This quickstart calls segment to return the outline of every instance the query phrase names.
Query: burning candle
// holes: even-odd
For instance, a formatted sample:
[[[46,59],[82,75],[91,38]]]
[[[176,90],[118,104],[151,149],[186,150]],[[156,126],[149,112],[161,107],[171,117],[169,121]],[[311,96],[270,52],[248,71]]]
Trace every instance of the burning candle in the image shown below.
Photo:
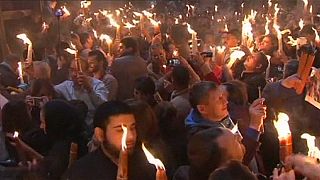
[[[164,164],[161,161],[161,160],[155,158],[147,149],[144,144],[143,142],[142,145],[142,149],[144,152],[146,156],[149,163],[155,165],[156,169],[157,169],[156,176],[156,180],[167,180],[166,172]]]
[[[301,19],[300,18],[299,25],[301,31],[304,25],[304,21]]]
[[[307,142],[308,152],[308,156],[313,158],[320,159],[320,151],[318,147],[316,147],[316,143],[315,140],[316,140],[315,136],[311,136],[310,134],[306,133],[305,133],[301,135],[301,138],[306,140]]]
[[[22,62],[18,62],[18,68],[20,83],[23,84],[24,84],[23,73],[23,71]]]
[[[281,54],[283,50],[282,35],[281,30],[280,32],[280,27],[276,24],[273,25],[273,26],[277,33],[278,45],[278,52]]]
[[[115,41],[118,43],[120,43],[120,37],[121,39],[120,34],[120,25],[112,18],[112,14],[110,14],[109,16],[108,14],[109,21],[110,19],[110,24],[115,27],[116,27],[116,32]]]
[[[27,61],[30,65],[32,61],[32,43],[29,38],[28,38],[26,34],[20,34],[16,36],[18,38],[22,40],[23,40],[24,45],[25,44],[28,44],[27,55]]]
[[[49,27],[48,23],[47,25],[46,22],[43,22],[42,26],[42,30],[41,33],[43,33],[47,31]]]
[[[308,0],[302,0],[304,4],[304,11],[306,14],[308,5]]]
[[[136,26],[134,25],[133,25],[128,22],[124,23],[126,25],[123,27],[128,28],[130,35],[131,33],[131,28],[134,28]]]
[[[119,154],[118,167],[117,176],[117,180],[127,180],[128,178],[128,155],[126,141],[128,133],[127,127],[126,127],[123,125],[121,125],[123,132],[121,143],[121,149]]]
[[[89,8],[90,4],[91,6],[91,1],[83,0],[85,1],[81,1],[80,3],[80,7],[83,8]]]
[[[310,12],[309,10],[311,18],[311,23],[314,24],[313,11],[313,6],[311,4],[310,8]]]
[[[292,138],[290,128],[288,123],[289,119],[288,115],[280,112],[278,115],[277,120],[278,121],[274,120],[273,122],[276,129],[278,133],[278,136],[280,148],[280,159],[283,163],[286,157],[292,154]]]
[[[160,32],[160,26],[158,26],[162,23],[159,21],[155,21],[155,20],[151,18],[147,18],[149,19],[151,24],[154,26],[154,30],[155,34],[161,33]]]
[[[230,55],[230,59],[227,65],[228,68],[231,68],[234,63],[238,60],[242,58],[244,55],[245,57],[245,52],[238,50],[233,51]]]
[[[196,54],[197,50],[198,52],[197,47],[197,39],[196,38],[197,34],[192,28],[191,30],[190,24],[187,23],[188,32],[192,35],[192,54]]]
[[[315,37],[316,35],[315,39],[316,43],[320,44],[318,43],[320,43],[320,38],[318,32],[315,28],[312,27],[312,28],[315,33]]]
[[[99,38],[102,43],[106,42],[108,46],[108,51],[111,55],[111,49],[112,39],[110,38],[111,37],[105,34],[101,34]]]
[[[142,14],[137,12],[133,12],[135,16],[139,16],[140,20],[140,27],[141,33],[144,27],[143,26],[143,15]]]
[[[269,16],[266,16],[266,20],[265,29],[265,35],[266,35],[270,34],[269,27],[269,23],[272,21],[267,17]]]
[[[65,51],[73,55],[74,55],[76,64],[76,67],[77,71],[83,72],[82,71],[82,69],[80,60],[78,56],[79,56],[78,51],[79,50],[77,50],[75,45],[71,43],[70,46],[71,44],[72,49],[70,48],[66,48]]]
[[[19,137],[19,133],[16,131],[14,131],[13,138],[18,138]]]

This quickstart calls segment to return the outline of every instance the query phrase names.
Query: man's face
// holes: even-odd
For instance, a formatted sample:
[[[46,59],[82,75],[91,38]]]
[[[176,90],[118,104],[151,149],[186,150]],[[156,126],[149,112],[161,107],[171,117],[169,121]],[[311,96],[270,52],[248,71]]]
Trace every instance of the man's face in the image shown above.
[[[229,48],[236,47],[238,44],[238,40],[234,35],[228,34],[226,39],[226,43]]]
[[[248,71],[252,72],[256,70],[257,69],[258,55],[259,54],[254,53],[256,54],[253,54],[247,57],[244,63],[244,64],[246,71]]]
[[[136,136],[135,119],[133,115],[131,114],[120,114],[122,115],[111,116],[109,122],[109,123],[106,128],[105,137],[105,141],[118,152],[120,151],[122,146],[121,140],[123,135],[122,125],[126,127],[128,129],[128,133],[126,141],[127,147],[129,153],[133,152],[133,150],[135,146],[136,140]]]
[[[262,40],[262,41],[259,46],[259,50],[265,52],[266,52],[270,51],[273,47],[271,39],[272,38],[266,37],[265,36]]]
[[[100,63],[97,61],[95,56],[89,56],[88,59],[88,63],[89,69],[88,67],[89,72],[94,73],[98,71],[99,71],[100,67],[102,63]]]
[[[205,100],[206,102],[201,105],[203,107],[203,111],[201,112],[200,110],[200,112],[202,115],[210,120],[219,120],[219,121],[226,117],[228,114],[227,106],[228,102],[222,87],[218,87],[217,89],[209,91],[209,96],[207,100]]]
[[[221,148],[226,152],[227,156],[228,159],[233,160],[237,160],[242,161],[245,153],[245,148],[241,141],[243,141],[242,140],[241,136],[237,135],[234,135],[229,129],[225,128],[224,130],[223,128],[223,134],[217,139],[217,143],[218,143],[220,148]]]

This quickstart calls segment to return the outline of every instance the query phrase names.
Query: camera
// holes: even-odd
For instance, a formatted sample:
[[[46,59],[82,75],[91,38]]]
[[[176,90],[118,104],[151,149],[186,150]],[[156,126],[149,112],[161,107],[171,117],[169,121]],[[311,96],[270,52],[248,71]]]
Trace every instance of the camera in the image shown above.
[[[177,66],[181,64],[179,59],[173,58],[174,59],[169,59],[167,62],[167,66],[173,67]]]
[[[199,54],[205,58],[212,58],[213,56],[213,52],[202,52]]]

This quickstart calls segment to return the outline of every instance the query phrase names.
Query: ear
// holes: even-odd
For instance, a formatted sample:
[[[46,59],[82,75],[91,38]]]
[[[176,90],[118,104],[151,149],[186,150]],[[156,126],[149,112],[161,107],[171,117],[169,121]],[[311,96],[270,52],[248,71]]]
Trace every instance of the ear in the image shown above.
[[[206,106],[204,105],[197,105],[197,109],[200,113],[201,114],[207,114]]]
[[[104,130],[98,127],[97,126],[94,130],[94,136],[96,137],[99,142],[103,142],[105,139],[105,134]]]

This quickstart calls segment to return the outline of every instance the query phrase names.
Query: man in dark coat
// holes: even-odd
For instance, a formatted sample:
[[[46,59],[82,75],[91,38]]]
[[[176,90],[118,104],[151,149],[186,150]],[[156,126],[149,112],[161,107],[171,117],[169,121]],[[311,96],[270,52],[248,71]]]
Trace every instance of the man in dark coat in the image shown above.
[[[4,87],[16,87],[19,85],[19,81],[18,77],[19,77],[16,72],[16,71],[18,67],[19,57],[13,54],[9,54],[0,65],[0,84]]]
[[[121,57],[116,59],[115,60],[112,64],[111,69],[112,74],[118,81],[118,90],[117,99],[119,100],[123,100],[131,98],[133,98],[134,87],[134,83],[137,78],[139,77],[146,76],[147,74],[147,67],[146,62],[138,55],[138,46],[137,42],[134,38],[130,37],[129,37],[122,39],[120,45],[121,53]]]

